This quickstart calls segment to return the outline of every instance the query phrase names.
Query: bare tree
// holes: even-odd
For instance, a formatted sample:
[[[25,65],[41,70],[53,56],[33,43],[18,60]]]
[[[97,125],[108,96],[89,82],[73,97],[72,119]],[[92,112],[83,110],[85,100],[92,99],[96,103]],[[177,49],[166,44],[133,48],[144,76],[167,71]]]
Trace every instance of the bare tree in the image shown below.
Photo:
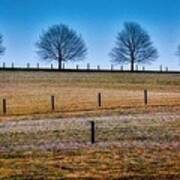
[[[124,24],[124,29],[119,33],[118,33],[116,45],[112,50],[110,54],[111,57],[113,62],[118,63],[130,63],[131,65],[131,71],[134,71],[134,65],[140,63],[144,64],[145,63],[149,63],[153,61],[157,58],[158,58],[158,54],[157,50],[153,47],[150,37],[145,30],[143,30],[139,24],[133,22],[129,22]]]
[[[38,48],[38,53],[42,59],[47,60],[54,60],[58,61],[58,66],[60,70],[62,67],[62,62],[72,61],[81,60],[85,58],[87,51],[86,45],[85,44],[80,34],[79,36],[75,31],[71,29],[67,26],[63,24],[59,24],[61,25],[54,25],[47,30],[48,31],[43,31],[38,42],[36,44]]]
[[[3,38],[1,34],[0,35],[0,55],[3,55],[4,51],[5,53],[5,48],[2,44],[3,42]]]

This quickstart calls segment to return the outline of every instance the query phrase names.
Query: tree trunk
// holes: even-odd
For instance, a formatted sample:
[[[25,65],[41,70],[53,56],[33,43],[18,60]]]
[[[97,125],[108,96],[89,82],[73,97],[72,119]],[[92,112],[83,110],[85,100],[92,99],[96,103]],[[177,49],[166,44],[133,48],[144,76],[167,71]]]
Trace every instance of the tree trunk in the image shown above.
[[[58,69],[61,70],[62,68],[62,58],[60,56],[58,59]]]
[[[131,72],[135,71],[134,70],[134,64],[135,58],[134,57],[134,53],[132,51],[131,56]]]
[[[134,70],[134,58],[132,58],[131,63],[131,72],[135,71]]]

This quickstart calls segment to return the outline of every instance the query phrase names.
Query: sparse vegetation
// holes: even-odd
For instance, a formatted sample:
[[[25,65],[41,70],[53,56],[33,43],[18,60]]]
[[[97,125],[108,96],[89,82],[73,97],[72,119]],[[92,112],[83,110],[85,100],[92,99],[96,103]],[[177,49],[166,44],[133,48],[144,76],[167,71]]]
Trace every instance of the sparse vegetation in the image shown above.
[[[136,179],[180,179],[180,151],[179,147],[180,137],[179,111],[180,89],[180,76],[176,74],[172,75],[166,74],[162,74],[158,76],[154,74],[130,74],[126,73],[120,74],[88,73],[74,73],[14,72],[0,72],[0,95],[1,99],[6,97],[8,105],[8,110],[11,115],[16,114],[25,114],[25,116],[0,116],[0,178],[14,179],[49,178],[113,178]],[[90,120],[96,121],[96,144],[91,146],[90,142]],[[49,113],[48,109],[50,109],[49,99],[52,94],[56,96],[56,104],[59,114],[53,113]],[[143,101],[143,90],[147,88],[150,92],[150,105],[144,108]],[[72,112],[76,109],[78,115],[84,114],[82,118],[75,118],[55,119],[55,117],[61,117],[66,112],[70,112],[69,116],[75,116]],[[103,106],[100,110],[97,106],[97,92],[103,93]],[[37,113],[42,111],[47,113],[43,115],[32,116],[32,113]],[[94,111],[89,119],[90,114],[86,109],[90,109]],[[168,106],[159,107],[160,104]],[[127,115],[122,116],[125,111]],[[157,105],[154,109],[152,105]],[[123,110],[123,106],[128,107]],[[102,116],[105,112],[106,117]],[[96,118],[92,116],[101,116]]]
[[[133,74],[123,73],[117,74],[95,73],[90,74],[84,73],[64,73],[56,72],[58,73],[32,72],[0,72],[0,99],[1,97],[0,106],[0,112],[2,116],[2,98],[7,98],[7,111],[8,115],[20,115],[22,114],[27,115],[43,113],[47,114],[51,112],[50,96],[55,95],[55,100],[56,112],[77,112],[89,110],[96,111],[100,108],[97,107],[97,96],[98,92],[102,92],[102,102],[103,106],[102,109],[113,109],[125,107],[144,107],[143,100],[143,93],[144,89],[148,89],[149,99],[148,101],[149,105],[179,105],[180,93],[179,94],[180,84],[180,76],[176,74],[172,75],[166,74],[162,75],[146,74]]]
[[[96,145],[90,145],[89,120],[82,118],[78,119],[44,120],[38,123],[38,121],[27,121],[23,123],[1,127],[0,140],[1,147],[0,158],[0,178],[55,178],[59,177],[74,178],[80,177],[103,178],[148,179],[178,179],[180,176],[180,155],[179,146],[180,138],[179,134],[180,126],[179,115],[171,114],[164,114],[164,118],[159,114],[153,114],[135,115],[133,118],[129,116],[100,118],[96,120],[97,132],[97,141]]]

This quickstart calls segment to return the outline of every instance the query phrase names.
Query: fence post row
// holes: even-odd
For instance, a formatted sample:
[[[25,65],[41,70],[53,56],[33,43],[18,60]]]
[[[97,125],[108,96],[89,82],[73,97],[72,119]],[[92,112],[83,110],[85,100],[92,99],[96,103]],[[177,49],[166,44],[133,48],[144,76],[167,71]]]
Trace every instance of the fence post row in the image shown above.
[[[55,109],[55,97],[53,96],[51,96],[51,108],[53,112]]]
[[[147,90],[144,90],[144,104],[147,105],[148,103],[148,94]]]
[[[102,100],[101,93],[98,93],[98,106],[101,107],[102,105]]]
[[[3,114],[6,114],[7,113],[6,100],[7,99],[3,99]]]
[[[95,122],[93,121],[89,122],[91,123],[91,144],[94,144],[95,142]]]

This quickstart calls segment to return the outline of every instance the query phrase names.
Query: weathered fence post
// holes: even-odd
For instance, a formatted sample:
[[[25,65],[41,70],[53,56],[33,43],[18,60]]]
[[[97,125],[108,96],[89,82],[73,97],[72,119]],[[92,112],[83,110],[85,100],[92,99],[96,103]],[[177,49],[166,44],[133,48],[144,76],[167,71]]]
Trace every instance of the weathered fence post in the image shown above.
[[[37,63],[37,69],[39,69],[39,63]]]
[[[30,63],[27,63],[27,67],[29,70],[30,66]]]
[[[102,105],[102,100],[101,93],[98,93],[98,106],[101,107]]]
[[[90,70],[90,64],[88,62],[87,66],[87,70]]]
[[[13,61],[11,65],[12,69],[14,68],[14,64]]]
[[[53,64],[51,64],[51,69],[53,69]]]
[[[144,90],[144,104],[147,105],[148,103],[148,91],[146,90]]]
[[[160,72],[164,71],[163,70],[163,68],[161,64],[160,66]]]
[[[136,65],[136,71],[138,71],[138,65]]]
[[[51,108],[53,112],[55,109],[55,97],[53,96],[51,96]]]
[[[76,64],[76,70],[80,69],[79,68],[78,64],[77,66]]]
[[[145,71],[145,67],[143,65],[142,70]]]
[[[3,114],[5,115],[7,112],[6,99],[3,99]]]
[[[122,65],[121,67],[121,71],[125,70],[124,69]]]
[[[63,63],[63,69],[65,69],[65,63]]]
[[[93,121],[89,122],[91,123],[91,144],[94,144],[95,142],[95,122]]]
[[[113,71],[114,67],[115,66],[111,65],[111,71]]]
[[[166,68],[166,72],[168,72],[169,71],[167,66]]]
[[[98,72],[100,69],[100,65],[98,65],[97,68]]]
[[[3,68],[7,67],[6,66],[5,62],[3,62]]]

